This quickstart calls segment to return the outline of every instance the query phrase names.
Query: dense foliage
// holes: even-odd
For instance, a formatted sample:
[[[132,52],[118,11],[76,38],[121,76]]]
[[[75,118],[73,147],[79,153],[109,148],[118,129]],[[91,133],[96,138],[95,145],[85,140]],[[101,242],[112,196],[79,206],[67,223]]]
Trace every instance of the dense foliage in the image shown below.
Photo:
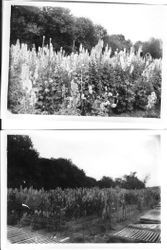
[[[162,41],[160,39],[152,38],[149,40],[144,42],[138,41],[134,44],[135,49],[138,50],[139,47],[142,46],[142,55],[144,56],[148,53],[150,53],[153,58],[162,58]]]
[[[66,188],[69,187],[90,187],[95,186],[96,180],[92,178],[85,175],[84,171],[79,169],[78,167],[73,164],[71,160],[59,158],[60,159],[50,159],[40,158],[37,151],[33,147],[31,140],[28,136],[16,135],[8,135],[8,142],[7,153],[8,163],[8,187],[13,187],[13,188],[22,186],[27,187],[34,186],[32,187],[39,188],[52,189],[58,187]]]
[[[114,49],[118,48],[120,50],[123,46],[128,48],[130,42],[125,40],[125,36],[121,35],[108,36],[107,32],[103,26],[94,24],[90,19],[83,17],[74,17],[71,13],[69,9],[58,7],[42,7],[40,8],[32,6],[18,6],[16,5],[11,7],[11,28],[10,45],[15,44],[18,38],[22,43],[27,43],[29,48],[33,48],[32,47],[34,43],[36,48],[42,45],[42,37],[45,36],[45,41],[48,45],[50,37],[52,37],[52,42],[53,46],[56,51],[63,47],[66,53],[70,53],[79,50],[80,44],[82,43],[84,47],[90,51],[93,46],[95,46],[99,39],[104,38],[106,44],[111,43]]]
[[[148,111],[157,108],[160,112],[161,92],[161,59],[153,59],[149,54],[146,59],[140,56],[140,48],[137,54],[132,47],[130,51],[125,51],[115,52],[114,56],[111,56],[112,49],[107,46],[105,48],[103,41],[99,40],[98,44],[91,49],[90,53],[81,46],[79,52],[72,53],[68,56],[61,48],[60,51],[54,51],[51,41],[49,46],[44,46],[36,52],[35,48],[29,50],[26,44],[20,44],[18,40],[17,45],[12,45],[10,51],[9,91],[8,102],[8,108],[14,113],[48,114],[63,115],[102,116],[111,116],[118,114],[140,110]]]
[[[10,43],[11,45],[16,43],[17,39],[19,39],[21,43],[26,43],[30,49],[34,44],[36,48],[42,45],[42,37],[45,36],[45,42],[48,44],[51,37],[54,50],[60,50],[61,46],[68,54],[75,51],[79,51],[80,44],[83,44],[84,48],[89,50],[96,45],[99,39],[103,39],[105,44],[112,48],[112,56],[117,49],[119,51],[125,48],[129,50],[133,43],[129,40],[126,40],[122,34],[108,34],[106,30],[103,26],[94,24],[90,19],[83,17],[76,17],[72,15],[70,10],[66,8],[58,7],[46,7],[25,6],[13,5],[11,8],[11,30]],[[143,49],[143,56],[148,52],[150,52],[153,58],[158,58],[162,57],[162,45],[160,40],[154,38],[149,41],[143,42],[139,41],[135,43],[135,47],[138,51],[139,46],[142,45]],[[107,3],[106,6],[107,9]]]
[[[145,182],[138,179],[135,172],[125,176],[122,178],[114,180],[110,177],[103,176],[101,180],[97,181],[95,178],[89,177],[70,160],[61,158],[55,159],[54,158],[48,159],[39,157],[38,152],[34,148],[30,138],[28,136],[16,135],[8,135],[7,155],[8,177],[8,188],[19,188],[20,186],[27,187],[33,187],[38,189],[43,188],[46,190],[55,189],[56,187],[67,188],[88,187],[88,188],[96,186],[102,188],[107,188],[119,186],[119,187],[129,189],[140,189],[145,188]]]
[[[33,185],[34,180],[33,179],[34,167],[36,164],[39,156],[37,151],[33,149],[33,145],[31,140],[28,136],[16,135],[11,135],[13,136],[8,135],[7,146],[7,151],[8,181],[8,186],[13,187],[19,187],[26,180],[31,185]]]
[[[87,188],[63,189],[59,188],[45,192],[44,189],[36,190],[32,188],[26,189],[21,188],[19,189],[8,189],[8,224],[15,224],[19,223],[22,225],[31,225],[34,229],[45,228],[55,230],[59,230],[65,221],[91,215],[97,216],[112,223],[113,220],[123,219],[123,212],[128,206],[132,206],[133,210],[138,209],[150,208],[160,201],[160,190],[157,188],[152,189],[150,188],[142,190],[130,190],[106,188],[106,189],[93,188],[89,189]],[[24,209],[23,204],[27,205],[30,208]]]

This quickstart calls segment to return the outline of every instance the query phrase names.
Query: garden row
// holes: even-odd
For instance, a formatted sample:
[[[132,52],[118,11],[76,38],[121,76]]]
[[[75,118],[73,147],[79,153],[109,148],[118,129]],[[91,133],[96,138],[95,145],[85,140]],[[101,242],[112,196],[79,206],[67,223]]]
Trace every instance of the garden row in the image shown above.
[[[23,225],[32,225],[35,229],[36,227],[47,228],[51,225],[54,229],[58,229],[63,222],[74,219],[78,219],[87,216],[95,216],[104,220],[108,220],[112,221],[114,217],[118,220],[124,219],[126,212],[131,213],[134,208],[139,210],[151,208],[160,201],[160,189],[153,189],[149,188],[140,190],[128,190],[117,188],[114,189],[110,188],[101,189],[97,188],[90,188],[64,189],[58,188],[54,190],[46,191],[44,189],[36,190],[32,188],[26,189],[21,188],[19,189],[8,189],[8,224],[16,224],[20,223]]]

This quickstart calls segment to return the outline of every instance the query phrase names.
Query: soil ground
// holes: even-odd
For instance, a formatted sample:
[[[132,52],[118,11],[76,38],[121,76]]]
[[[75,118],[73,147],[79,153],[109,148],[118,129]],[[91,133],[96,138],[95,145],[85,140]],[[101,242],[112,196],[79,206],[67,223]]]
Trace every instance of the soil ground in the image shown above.
[[[119,242],[121,241],[116,241],[112,238],[112,234],[120,230],[126,226],[132,223],[136,223],[138,222],[140,217],[145,214],[146,211],[140,212],[136,211],[133,217],[126,220],[118,223],[114,222],[104,221],[101,219],[94,216],[91,216],[69,221],[64,223],[64,224],[59,232],[49,232],[43,229],[41,230],[32,230],[31,227],[22,227],[22,228],[27,234],[29,233],[33,234],[33,237],[42,237],[49,239],[54,239],[56,243],[57,242],[72,243],[100,243]]]

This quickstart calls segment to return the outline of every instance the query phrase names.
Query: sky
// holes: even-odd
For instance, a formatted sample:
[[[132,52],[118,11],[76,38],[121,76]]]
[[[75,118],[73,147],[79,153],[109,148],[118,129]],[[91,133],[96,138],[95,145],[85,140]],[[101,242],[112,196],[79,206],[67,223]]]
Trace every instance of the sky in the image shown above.
[[[34,147],[39,153],[40,157],[51,158],[51,157],[56,158],[63,157],[61,158],[71,159],[74,164],[85,171],[86,175],[96,178],[98,180],[104,176],[108,176],[114,178],[121,177],[126,174],[130,174],[130,172],[137,172],[137,175],[142,181],[145,176],[149,175],[149,179],[147,185],[148,186],[160,185],[160,174],[158,170],[158,167],[160,155],[160,137],[153,135],[146,135],[129,132],[117,131],[91,131],[93,130],[85,131],[75,131],[54,131],[31,134],[30,136],[32,140]]]
[[[133,42],[140,40],[145,41],[153,37],[157,38],[161,38],[164,31],[164,25],[165,11],[161,8],[163,7],[144,5],[129,5],[121,4],[121,5],[89,3],[54,3],[54,6],[64,7],[70,9],[73,15],[79,17],[86,17],[92,20],[94,24],[99,24],[103,26],[107,30],[108,34],[124,34],[126,39],[130,39]]]

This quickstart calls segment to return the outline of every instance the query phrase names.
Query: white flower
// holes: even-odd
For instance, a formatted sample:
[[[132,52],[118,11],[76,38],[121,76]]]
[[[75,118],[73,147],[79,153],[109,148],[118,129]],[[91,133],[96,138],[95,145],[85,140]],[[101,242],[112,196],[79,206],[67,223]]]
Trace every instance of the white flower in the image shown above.
[[[70,103],[71,102],[73,101],[73,97],[70,96],[69,99]]]
[[[105,109],[105,103],[103,101],[100,105],[100,109],[103,110]]]
[[[118,106],[116,105],[118,104],[115,103],[111,104],[112,109],[113,108],[116,108]]]
[[[107,101],[105,102],[105,106],[110,105],[110,103],[111,102]]]
[[[157,100],[157,97],[155,92],[152,92],[151,95],[148,96],[148,103],[146,107],[147,109],[151,109],[155,104]]]
[[[27,92],[30,92],[32,89],[32,81],[30,79],[26,79],[23,83],[23,88],[27,90]]]
[[[110,92],[109,91],[108,96],[112,96],[114,95]]]
[[[53,83],[53,79],[49,78],[49,83]]]
[[[132,63],[130,69],[129,73],[132,74],[132,73],[134,69],[134,65]]]
[[[93,92],[92,86],[90,84],[88,88],[89,88],[89,93],[92,94]]]
[[[86,99],[83,93],[81,96],[82,101],[83,100],[85,100]]]
[[[45,93],[48,93],[49,91],[49,89],[47,87],[45,90]]]

